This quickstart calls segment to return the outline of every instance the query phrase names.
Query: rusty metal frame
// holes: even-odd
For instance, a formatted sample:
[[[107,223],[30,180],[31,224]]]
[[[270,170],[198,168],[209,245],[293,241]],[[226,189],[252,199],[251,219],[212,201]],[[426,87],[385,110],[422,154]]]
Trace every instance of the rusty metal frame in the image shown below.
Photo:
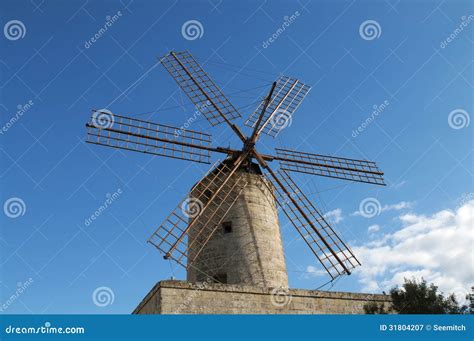
[[[278,173],[281,181],[286,185],[295,201],[299,203],[299,207],[306,213],[306,217],[316,226],[319,233],[311,229],[303,219],[303,215],[290,204],[287,206],[288,210],[283,209],[285,214],[300,234],[312,251],[329,274],[333,279],[346,273],[350,274],[353,268],[361,264],[353,253],[329,224],[326,219],[316,207],[311,202],[297,185],[287,172],[280,170]]]
[[[216,163],[209,173],[195,186],[191,192],[192,197],[184,199],[150,237],[148,241],[165,254],[165,258],[170,258],[174,260],[179,264],[185,267],[187,263],[192,263],[200,253],[225,217],[237,199],[246,184],[245,179],[239,175],[235,181],[230,182],[231,177],[235,174],[242,162],[244,158],[237,158],[231,168],[225,163]],[[187,200],[191,200],[199,209],[196,215],[190,216],[183,211],[183,205]],[[189,240],[189,231],[193,228],[199,231],[193,240]],[[198,239],[202,236],[206,236],[202,240]],[[212,194],[208,195],[209,190]],[[191,258],[188,256],[193,253]]]
[[[196,107],[206,118],[212,126],[226,122],[242,140],[246,139],[237,126],[233,125],[230,121],[241,116],[237,109],[235,108],[216,84],[197,62],[194,58],[188,51],[178,52],[173,51],[160,59],[161,63]]]
[[[379,185],[385,185],[383,177],[384,173],[380,171],[376,164],[370,161],[336,157],[284,149],[276,148],[277,156],[272,159],[280,162],[280,169],[284,170],[341,179]]]
[[[113,115],[113,120],[109,125],[101,126],[92,120],[86,125],[87,129],[87,138],[86,142],[116,148],[157,155],[209,164],[210,162],[210,152],[215,150],[210,145],[212,136],[206,133],[170,126],[118,115]]]
[[[280,171],[276,174],[271,169],[260,154],[256,153],[255,155],[258,161],[268,174],[267,179],[274,185],[276,192],[275,198],[280,205],[285,214],[331,277],[333,279],[342,274],[350,274],[352,269],[360,263],[350,250],[333,230],[322,215],[311,203],[286,172]]]
[[[288,117],[290,119],[310,90],[311,88],[298,80],[286,76],[282,76],[277,80],[273,98],[268,105],[268,109],[265,114],[263,120],[264,123],[260,126],[258,131],[257,136],[263,132],[269,136],[276,137],[282,128],[278,126],[278,122],[272,122],[272,118],[279,112],[285,113]],[[249,117],[244,124],[253,128],[256,126],[260,114],[265,104],[263,100],[254,112]]]

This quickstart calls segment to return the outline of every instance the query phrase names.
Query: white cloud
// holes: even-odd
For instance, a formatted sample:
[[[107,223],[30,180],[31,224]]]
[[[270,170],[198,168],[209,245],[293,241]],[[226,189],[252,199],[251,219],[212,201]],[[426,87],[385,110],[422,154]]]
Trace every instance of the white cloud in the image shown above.
[[[442,292],[449,293],[454,292],[461,299],[474,283],[473,247],[474,243],[474,200],[464,204],[455,211],[449,210],[443,210],[430,216],[411,214],[399,216],[402,226],[398,231],[384,235],[377,240],[353,249],[363,265],[354,272],[363,286],[362,290],[371,292],[387,290],[395,285],[403,284],[404,278],[422,277],[438,286]]]
[[[306,271],[306,276],[307,278],[312,277],[317,277],[326,276],[327,274],[328,273],[324,270],[319,269],[313,266],[307,266]]]
[[[378,231],[380,230],[380,226],[376,224],[372,225],[368,227],[368,231],[369,233],[373,233]]]
[[[339,208],[336,209],[331,211],[329,211],[325,214],[324,215],[325,218],[336,224],[342,221],[343,219],[342,212],[343,211]]]

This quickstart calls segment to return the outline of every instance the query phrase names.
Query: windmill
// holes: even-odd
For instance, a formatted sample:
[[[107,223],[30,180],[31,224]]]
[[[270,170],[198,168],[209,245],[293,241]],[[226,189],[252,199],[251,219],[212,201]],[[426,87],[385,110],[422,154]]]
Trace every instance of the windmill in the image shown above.
[[[187,269],[189,281],[196,281],[211,278],[216,282],[231,283],[261,283],[272,286],[288,284],[280,237],[276,202],[296,230],[333,280],[339,276],[350,273],[360,262],[329,224],[323,214],[315,207],[290,176],[291,171],[384,186],[383,174],[374,162],[316,154],[294,150],[277,148],[275,155],[261,154],[256,147],[257,141],[264,134],[275,137],[288,122],[311,88],[294,78],[281,76],[272,85],[268,94],[244,123],[252,129],[248,137],[231,121],[242,116],[188,51],[178,52],[172,51],[161,58],[160,62],[212,127],[224,123],[235,133],[242,143],[241,150],[212,146],[210,134],[113,114],[106,110],[95,111],[90,122],[86,124],[88,143],[196,162],[210,164],[211,154],[225,154],[225,161],[214,164],[204,178],[194,185],[190,193],[169,215],[150,237],[148,241],[164,254],[164,258],[173,260]],[[235,240],[228,239],[225,235],[232,231],[232,222],[237,223],[240,235],[236,232]],[[279,170],[275,171],[268,164],[279,162]],[[253,247],[254,251],[251,256],[241,250]],[[256,273],[264,277],[263,282],[256,278]],[[246,216],[250,221],[242,221],[242,216]],[[229,249],[236,250],[229,255]]]

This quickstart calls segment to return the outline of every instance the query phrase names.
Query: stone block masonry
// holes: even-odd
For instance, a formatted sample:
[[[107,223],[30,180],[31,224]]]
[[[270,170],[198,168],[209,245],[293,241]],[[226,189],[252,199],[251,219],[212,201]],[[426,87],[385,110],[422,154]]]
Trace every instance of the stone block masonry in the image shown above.
[[[289,289],[275,289],[256,286],[209,283],[192,283],[181,281],[167,281],[158,282],[133,312],[133,314],[364,314],[363,306],[369,301],[374,301],[387,307],[390,303],[390,297],[386,295],[342,292],[333,292],[313,290]]]

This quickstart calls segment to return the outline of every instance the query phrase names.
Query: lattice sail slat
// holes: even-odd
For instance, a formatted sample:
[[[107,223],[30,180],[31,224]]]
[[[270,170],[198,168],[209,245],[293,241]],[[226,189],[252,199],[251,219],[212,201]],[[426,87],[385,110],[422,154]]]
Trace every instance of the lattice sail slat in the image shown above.
[[[275,175],[290,193],[291,197],[297,204],[296,206],[286,193],[271,176],[267,176],[270,180],[275,188],[275,195],[280,207],[306,243],[331,277],[333,279],[343,274],[347,274],[360,263],[351,251],[328,223],[322,214],[314,206],[285,171],[280,171]],[[305,213],[303,214],[298,210],[297,206]],[[308,222],[304,215],[308,218]],[[317,233],[313,228],[317,229]]]
[[[329,156],[276,148],[277,157],[274,159],[280,161],[280,166],[281,170],[298,172],[353,181],[381,185],[385,185],[383,177],[383,174],[373,161],[360,160]]]
[[[113,114],[105,111],[104,112],[96,111],[93,116],[91,122],[87,124],[87,138],[86,142],[116,148],[179,159],[187,160],[209,164],[210,162],[210,150],[206,149],[210,147],[211,141],[211,135],[197,131],[187,130],[171,126],[158,124],[146,121]]]
[[[297,80],[286,76],[281,76],[278,80],[271,99],[263,117],[259,132],[261,131],[268,135],[275,137],[284,128],[291,124],[292,116],[306,95],[308,94],[310,87]],[[265,101],[262,101],[254,112],[250,116],[245,123],[248,126],[254,128],[263,108]]]
[[[214,234],[241,193],[246,185],[245,178],[239,173],[235,173],[236,167],[231,168],[224,163],[216,165],[199,183],[194,186],[189,196],[183,200],[150,237],[148,241],[168,257],[185,267],[193,263]]]
[[[161,58],[161,62],[165,68],[196,107],[206,118],[212,126],[222,123],[226,119],[230,121],[241,116],[235,107],[234,107],[216,84],[197,62],[194,58],[187,50],[183,52],[172,52]]]

